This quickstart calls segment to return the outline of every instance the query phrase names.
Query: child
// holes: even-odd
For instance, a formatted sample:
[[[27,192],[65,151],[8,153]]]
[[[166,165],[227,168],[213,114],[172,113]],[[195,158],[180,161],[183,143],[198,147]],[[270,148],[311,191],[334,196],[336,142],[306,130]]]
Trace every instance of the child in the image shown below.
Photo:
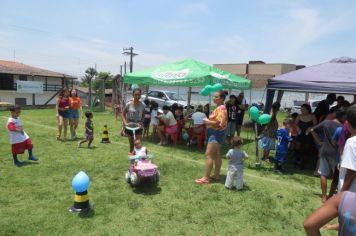
[[[143,138],[148,136],[149,132],[149,128],[151,120],[151,112],[150,101],[147,99],[145,99],[144,102],[145,105],[144,112],[143,129],[144,127],[143,134]]]
[[[233,147],[234,148],[229,150],[226,156],[229,160],[229,164],[225,186],[227,189],[231,189],[233,185],[234,180],[236,180],[236,189],[238,190],[242,190],[243,186],[243,162],[248,156],[245,152],[240,149],[243,143],[240,137],[234,137],[232,140]]]
[[[78,148],[80,148],[82,143],[88,142],[88,148],[92,148],[91,144],[93,140],[94,136],[93,124],[91,118],[92,120],[93,116],[92,112],[86,110],[85,115],[87,119],[85,123],[85,135],[86,139],[79,142],[78,144]]]
[[[263,149],[263,156],[262,160],[265,161],[269,162],[269,156],[270,150],[274,150],[275,148],[276,131],[278,128],[277,114],[280,108],[280,103],[276,102],[272,104],[272,108],[271,119],[269,123],[267,124],[262,133],[263,135],[259,142],[261,149]]]
[[[338,127],[342,127],[342,123],[345,121],[346,115],[346,109],[340,109],[336,111],[336,119],[332,120],[325,120],[317,125],[309,129],[313,136],[316,142],[321,146],[319,154],[319,158],[320,162],[319,169],[318,171],[320,175],[320,179],[322,194],[322,201],[324,204],[327,199],[326,191],[327,189],[327,178],[331,172],[333,174],[335,170],[338,153],[338,149],[333,145],[332,137]],[[317,132],[322,132],[323,138],[323,142]]]
[[[11,117],[8,119],[7,124],[8,133],[9,133],[10,142],[12,146],[12,152],[13,156],[14,164],[19,167],[23,165],[23,162],[18,160],[17,155],[19,154],[23,154],[27,148],[29,156],[28,159],[32,161],[38,161],[38,160],[32,153],[33,146],[32,141],[24,130],[23,127],[22,122],[19,117],[21,112],[21,107],[17,105],[15,105],[9,109],[11,113]]]
[[[228,118],[228,124],[226,129],[225,138],[226,143],[230,143],[232,139],[234,136],[236,130],[237,116],[238,108],[237,97],[234,95],[230,95],[229,98],[229,102],[228,100],[225,104],[227,110]]]
[[[275,156],[275,169],[276,173],[281,174],[285,172],[283,168],[283,165],[285,161],[286,156],[288,152],[288,145],[291,140],[291,138],[289,135],[289,131],[291,123],[290,119],[285,119],[283,122],[284,128],[280,128],[276,131],[277,141],[277,148]]]
[[[157,131],[157,129],[159,122],[157,118],[158,114],[158,104],[156,102],[152,101],[151,104],[151,120],[150,124],[151,123],[153,128],[152,133],[152,140],[150,141],[153,141],[153,137],[156,135]]]
[[[139,157],[144,159],[147,158],[148,151],[146,147],[142,146],[142,144],[141,139],[136,139],[134,142],[134,150],[132,154],[134,155],[141,156]]]
[[[290,132],[291,140],[289,148],[290,152],[291,150],[291,155],[293,159],[295,159],[296,153],[297,151],[298,153],[297,147],[298,149],[297,139],[299,131],[298,129],[297,122],[298,113],[292,113],[291,115]]]

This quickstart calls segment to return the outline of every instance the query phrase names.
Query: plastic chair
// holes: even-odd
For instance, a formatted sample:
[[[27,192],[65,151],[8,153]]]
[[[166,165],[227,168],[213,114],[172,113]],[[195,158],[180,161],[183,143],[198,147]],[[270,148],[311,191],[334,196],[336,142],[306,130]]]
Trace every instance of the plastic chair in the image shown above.
[[[202,131],[199,133],[194,133],[194,128],[192,127],[190,127],[186,129],[189,136],[189,139],[190,143],[193,139],[197,139],[197,148],[200,149],[201,149],[204,143],[204,142],[206,135],[206,126],[204,125],[202,125],[195,128],[197,128],[202,127]]]

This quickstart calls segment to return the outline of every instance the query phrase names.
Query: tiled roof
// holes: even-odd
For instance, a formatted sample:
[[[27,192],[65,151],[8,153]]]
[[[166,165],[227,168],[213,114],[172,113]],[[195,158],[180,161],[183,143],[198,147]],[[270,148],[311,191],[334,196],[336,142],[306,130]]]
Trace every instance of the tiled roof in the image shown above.
[[[51,77],[55,77],[71,79],[76,79],[75,77],[61,73],[51,71],[31,66],[22,63],[10,61],[0,60],[0,73],[12,74],[25,75],[42,76]]]

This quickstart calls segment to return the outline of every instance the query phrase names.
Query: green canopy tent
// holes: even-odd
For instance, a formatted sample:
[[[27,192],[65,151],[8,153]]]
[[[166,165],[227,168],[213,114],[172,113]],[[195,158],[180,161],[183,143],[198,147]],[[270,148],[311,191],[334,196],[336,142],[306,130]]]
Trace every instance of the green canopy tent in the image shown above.
[[[143,85],[173,86],[178,86],[189,87],[189,91],[191,87],[203,87],[207,85],[212,85],[217,83],[221,83],[225,89],[234,89],[247,90],[251,88],[251,81],[242,77],[230,73],[214,67],[192,59],[186,59],[186,60],[175,62],[145,69],[140,71],[127,74],[124,77],[124,83]],[[190,107],[190,91],[188,93],[188,107]]]
[[[194,87],[202,87],[209,84],[212,85],[216,83],[221,83],[225,89],[237,89],[246,90],[251,88],[251,81],[239,76],[230,73],[214,67],[192,59],[186,59],[186,60],[175,62],[145,69],[140,71],[127,74],[124,77],[124,83],[143,85],[175,86]]]

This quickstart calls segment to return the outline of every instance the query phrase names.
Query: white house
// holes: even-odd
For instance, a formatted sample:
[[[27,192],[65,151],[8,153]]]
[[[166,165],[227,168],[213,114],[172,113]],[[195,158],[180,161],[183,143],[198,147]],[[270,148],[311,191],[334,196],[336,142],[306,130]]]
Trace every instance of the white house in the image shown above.
[[[69,85],[73,85],[73,81],[75,77],[56,72],[34,67],[17,62],[0,60],[0,102],[8,102],[13,104],[17,104],[22,106],[27,105],[40,105],[55,104],[56,100],[55,98],[59,91],[64,87],[69,87]]]

